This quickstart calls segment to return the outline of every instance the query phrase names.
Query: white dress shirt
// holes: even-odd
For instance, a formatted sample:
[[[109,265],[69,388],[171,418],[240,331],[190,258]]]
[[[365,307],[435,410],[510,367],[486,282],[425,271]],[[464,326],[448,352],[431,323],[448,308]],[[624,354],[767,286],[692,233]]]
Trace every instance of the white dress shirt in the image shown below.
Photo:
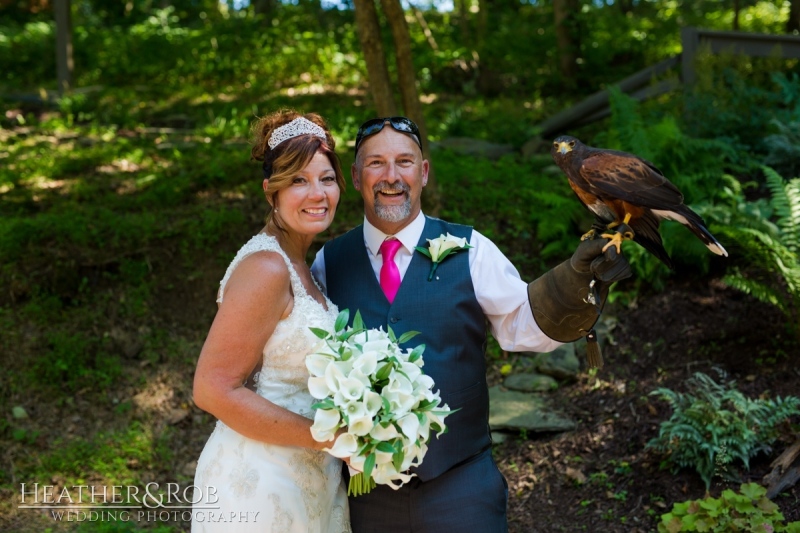
[[[548,352],[563,344],[547,337],[540,329],[534,319],[528,302],[527,283],[522,280],[517,270],[493,242],[473,229],[468,251],[470,272],[477,301],[490,323],[492,334],[504,350],[515,352],[522,351]],[[375,228],[365,217],[363,227],[365,244],[375,276],[379,281],[382,262],[380,247],[385,238],[394,237],[402,243],[394,258],[402,278],[407,270],[424,229],[425,216],[421,212],[414,220],[397,234],[390,236]],[[327,294],[323,247],[317,254],[310,270]]]

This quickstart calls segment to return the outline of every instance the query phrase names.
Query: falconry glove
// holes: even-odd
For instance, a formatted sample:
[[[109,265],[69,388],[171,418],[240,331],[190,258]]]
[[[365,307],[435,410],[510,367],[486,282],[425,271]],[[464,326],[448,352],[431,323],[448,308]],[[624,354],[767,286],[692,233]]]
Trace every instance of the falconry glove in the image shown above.
[[[627,260],[612,246],[605,251],[601,250],[609,240],[601,238],[582,241],[570,259],[558,265],[528,285],[529,302],[536,322],[547,336],[559,342],[572,342],[586,336],[589,343],[587,351],[590,366],[602,367],[602,360],[593,328],[603,307],[611,283],[631,276],[631,270]]]

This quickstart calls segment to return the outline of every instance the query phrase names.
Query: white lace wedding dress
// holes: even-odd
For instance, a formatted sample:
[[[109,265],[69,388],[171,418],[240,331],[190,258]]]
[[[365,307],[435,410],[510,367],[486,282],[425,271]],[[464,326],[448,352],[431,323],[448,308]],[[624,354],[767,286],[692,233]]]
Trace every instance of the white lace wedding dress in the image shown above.
[[[246,438],[219,420],[198,461],[194,484],[204,495],[203,501],[194,504],[192,533],[208,532],[339,533],[350,532],[348,502],[341,478],[342,462],[328,454],[305,448],[273,445]],[[309,295],[286,255],[273,237],[260,233],[242,247],[229,267],[221,283],[218,302],[222,301],[225,284],[240,261],[252,253],[266,250],[280,253],[289,269],[295,304],[290,315],[279,323],[263,350],[263,364],[260,373],[256,375],[256,390],[259,395],[279,406],[312,419],[314,401],[307,388],[308,373],[303,360],[319,339],[310,332],[309,326],[330,329],[339,311],[327,300],[327,310]],[[206,499],[207,487],[212,487],[210,497]]]

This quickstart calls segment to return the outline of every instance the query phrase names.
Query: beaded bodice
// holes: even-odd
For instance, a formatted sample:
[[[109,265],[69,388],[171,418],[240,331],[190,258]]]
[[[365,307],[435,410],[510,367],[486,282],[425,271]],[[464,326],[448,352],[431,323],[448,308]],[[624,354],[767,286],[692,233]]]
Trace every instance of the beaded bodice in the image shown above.
[[[309,418],[314,418],[311,406],[315,401],[307,391],[308,372],[305,365],[305,356],[314,351],[321,341],[310,331],[310,327],[332,330],[339,309],[326,298],[327,309],[315,299],[309,295],[291,262],[274,237],[264,234],[258,234],[249,240],[239,251],[229,267],[220,284],[217,302],[222,302],[226,283],[238,264],[246,257],[256,252],[265,251],[276,252],[283,258],[289,271],[292,291],[294,298],[293,308],[289,316],[279,322],[263,350],[263,361],[261,370],[256,376],[256,390],[259,395],[282,407]]]

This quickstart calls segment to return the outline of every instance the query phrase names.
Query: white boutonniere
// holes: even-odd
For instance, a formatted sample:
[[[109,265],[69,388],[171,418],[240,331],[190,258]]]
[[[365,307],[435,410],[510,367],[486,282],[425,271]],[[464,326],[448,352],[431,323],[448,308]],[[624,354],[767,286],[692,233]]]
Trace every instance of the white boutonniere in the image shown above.
[[[445,258],[460,251],[472,248],[467,242],[466,238],[458,238],[448,233],[445,235],[441,235],[437,238],[433,239],[427,239],[428,243],[428,247],[417,246],[416,250],[431,259],[432,263],[431,269],[427,281],[431,281],[438,266]]]

